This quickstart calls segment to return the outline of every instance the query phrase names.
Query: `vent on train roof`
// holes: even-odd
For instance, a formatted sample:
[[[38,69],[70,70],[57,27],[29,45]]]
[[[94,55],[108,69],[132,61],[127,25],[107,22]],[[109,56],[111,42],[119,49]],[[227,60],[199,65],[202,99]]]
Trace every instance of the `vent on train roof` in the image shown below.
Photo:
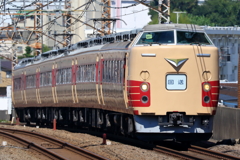
[[[114,47],[121,48],[127,48],[130,43],[142,29],[136,29],[134,30],[116,33],[115,34],[107,35],[100,37],[92,38],[78,42],[78,43],[70,45],[70,46],[55,50],[51,50],[43,53],[35,57],[31,58],[23,59],[17,64],[15,68],[18,68],[23,67],[34,62],[47,59],[53,57],[60,55],[66,55],[71,51],[83,48],[87,48],[100,45],[104,45],[109,44],[117,42],[121,42],[120,46],[118,45]],[[111,46],[107,45],[104,49],[106,49],[110,47]]]

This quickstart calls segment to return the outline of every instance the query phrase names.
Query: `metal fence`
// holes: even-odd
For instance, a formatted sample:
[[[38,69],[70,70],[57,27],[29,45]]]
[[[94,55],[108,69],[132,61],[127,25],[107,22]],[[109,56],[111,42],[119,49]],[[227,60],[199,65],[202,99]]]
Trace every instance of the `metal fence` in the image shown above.
[[[214,118],[213,137],[213,139],[218,140],[229,139],[233,138],[234,139],[239,139],[240,137],[240,109],[236,108],[222,107],[218,107],[217,112]]]

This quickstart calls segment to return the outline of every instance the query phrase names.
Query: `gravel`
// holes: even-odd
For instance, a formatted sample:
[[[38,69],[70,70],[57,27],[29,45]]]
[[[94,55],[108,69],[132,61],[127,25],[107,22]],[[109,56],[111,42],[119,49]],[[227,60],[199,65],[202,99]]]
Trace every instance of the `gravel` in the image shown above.
[[[107,143],[112,143],[109,145],[101,145],[102,141],[102,138],[97,137],[90,135],[82,133],[74,133],[63,130],[55,130],[44,128],[38,128],[18,126],[0,126],[1,127],[8,127],[18,129],[23,129],[40,133],[47,135],[52,136],[58,139],[69,143],[93,152],[112,160],[131,160],[135,159],[140,160],[175,160],[176,158],[167,155],[161,154],[151,150],[142,149],[137,147],[124,144],[117,142],[107,140]],[[20,148],[19,145],[14,142],[9,141],[8,144],[15,147],[18,146],[19,148],[15,148],[3,147],[0,151],[0,160],[13,159],[17,160],[28,159],[39,159],[38,154],[34,152],[30,152],[30,150]],[[3,138],[0,136],[0,147],[2,144]],[[4,140],[7,141],[9,140]]]
[[[30,150],[26,148],[20,144],[0,136],[0,160],[34,160],[46,160],[46,157],[44,157],[38,153],[34,151]],[[7,144],[3,145],[5,144],[2,142],[7,142]]]
[[[240,157],[240,144],[236,144],[234,145],[218,145],[208,148],[211,150],[212,150],[226,154],[228,154],[232,156],[239,157]]]
[[[161,154],[151,150],[143,149],[137,147],[124,144],[117,142],[107,140],[108,143],[112,143],[109,145],[101,145],[102,141],[102,138],[96,137],[88,134],[80,133],[74,133],[63,130],[54,130],[46,128],[38,128],[18,126],[7,126],[3,125],[2,127],[8,127],[18,129],[24,129],[30,131],[41,133],[47,135],[52,136],[58,139],[93,152],[112,160],[131,160],[135,159],[140,160],[174,160],[178,158],[171,157],[167,155]],[[21,159],[28,160],[38,160],[42,158],[39,154],[34,151],[24,148],[19,144],[6,139],[0,136],[0,160],[12,160],[12,159],[16,160]],[[232,145],[227,145],[219,144],[208,148],[210,149],[219,152],[227,154],[238,157],[240,157],[240,144],[236,143],[238,144]],[[3,146],[2,141],[7,141],[7,146]],[[211,143],[215,145],[217,141],[212,140]]]

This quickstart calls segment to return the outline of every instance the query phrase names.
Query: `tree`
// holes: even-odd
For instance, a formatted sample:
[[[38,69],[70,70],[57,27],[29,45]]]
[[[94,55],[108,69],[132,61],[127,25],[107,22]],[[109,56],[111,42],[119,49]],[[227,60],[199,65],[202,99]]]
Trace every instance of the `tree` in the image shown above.
[[[47,45],[43,44],[42,53],[43,51],[43,53],[48,51],[51,50]]]
[[[194,9],[198,7],[198,0],[171,0],[171,9],[172,13],[174,11],[184,11],[188,13],[191,13]]]
[[[239,10],[240,6],[240,2],[239,1],[225,0],[207,0],[203,5],[193,10],[193,14],[197,16],[202,16],[207,17],[210,21],[212,23],[219,26],[232,26],[238,24],[240,24],[240,14]]]
[[[152,10],[153,9],[149,9],[149,11],[148,16],[149,14],[152,21],[148,23],[151,24],[158,24],[158,20],[159,22],[158,17],[158,13],[157,12]],[[154,1],[150,2],[150,6],[154,8],[157,8],[158,6],[158,0],[152,0]]]
[[[239,25],[240,23],[240,1],[226,0],[205,0],[205,1],[202,6],[197,4],[197,0],[171,0],[171,12],[178,11],[184,11],[188,13],[186,14],[181,14],[180,18],[179,19],[179,23],[194,24],[201,25],[205,25],[216,26],[214,25],[223,26],[228,26]],[[158,13],[157,13],[153,11],[149,10],[149,15],[151,15],[151,17],[152,21],[148,24],[157,24],[158,22]],[[172,13],[171,14],[171,18],[170,18],[173,23],[176,23],[176,14]],[[158,5],[158,0],[153,0],[150,4],[156,8]]]
[[[29,54],[30,55],[32,51],[31,48],[32,47],[26,46],[25,49],[25,54]]]

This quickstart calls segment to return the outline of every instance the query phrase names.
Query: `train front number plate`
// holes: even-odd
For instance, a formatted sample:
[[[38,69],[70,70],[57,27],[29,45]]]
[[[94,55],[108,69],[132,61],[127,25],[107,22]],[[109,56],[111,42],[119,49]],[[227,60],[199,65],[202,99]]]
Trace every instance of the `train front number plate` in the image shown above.
[[[187,87],[187,80],[186,75],[182,74],[175,75],[173,74],[168,74],[166,77],[166,89],[169,90],[185,90]]]

